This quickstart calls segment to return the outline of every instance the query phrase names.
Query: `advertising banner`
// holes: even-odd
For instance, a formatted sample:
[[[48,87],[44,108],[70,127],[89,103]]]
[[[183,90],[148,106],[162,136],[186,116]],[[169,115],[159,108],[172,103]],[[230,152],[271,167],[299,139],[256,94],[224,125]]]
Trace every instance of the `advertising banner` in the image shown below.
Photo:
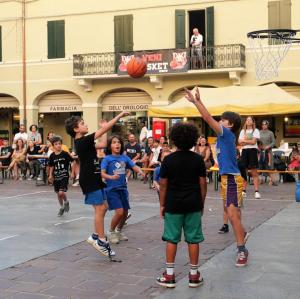
[[[126,53],[119,53],[118,60],[118,75],[127,75],[127,69],[126,64],[134,57],[139,57],[143,59],[147,64],[147,74],[175,73],[183,72],[187,72],[189,68],[188,65],[188,49],[167,49],[165,50],[161,50],[141,51]]]

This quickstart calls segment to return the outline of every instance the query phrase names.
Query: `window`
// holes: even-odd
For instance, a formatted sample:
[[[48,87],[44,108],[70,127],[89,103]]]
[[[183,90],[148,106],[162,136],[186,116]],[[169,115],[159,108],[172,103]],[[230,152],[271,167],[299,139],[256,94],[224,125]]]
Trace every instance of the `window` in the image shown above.
[[[2,60],[2,28],[0,25],[0,63]]]
[[[60,58],[64,58],[65,56],[65,22],[64,20],[60,20],[58,21],[49,21],[48,24],[48,59]]]
[[[280,0],[276,1],[269,1],[268,6],[268,21],[269,29],[290,29],[291,27],[291,0]]]
[[[115,16],[114,19],[114,40],[115,44],[114,45],[115,51],[116,53],[133,51],[133,16],[131,15],[122,15],[120,16]]]

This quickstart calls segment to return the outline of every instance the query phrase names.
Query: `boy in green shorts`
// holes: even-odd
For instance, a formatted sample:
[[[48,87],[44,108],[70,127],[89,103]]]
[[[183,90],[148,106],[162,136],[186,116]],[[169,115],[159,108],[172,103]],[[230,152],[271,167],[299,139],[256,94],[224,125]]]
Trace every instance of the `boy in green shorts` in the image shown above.
[[[163,161],[160,174],[160,214],[164,221],[164,231],[162,239],[167,242],[166,247],[166,270],[161,277],[157,277],[156,281],[159,285],[170,288],[174,288],[176,286],[174,270],[174,265],[177,249],[177,245],[181,240],[182,228],[187,243],[190,260],[189,287],[198,287],[204,282],[198,270],[199,256],[199,243],[204,240],[202,231],[201,218],[203,211],[207,188],[206,177],[206,168],[202,157],[190,150],[196,143],[199,136],[197,128],[193,124],[179,123],[172,127],[170,134],[170,138],[178,149],[166,157]]]

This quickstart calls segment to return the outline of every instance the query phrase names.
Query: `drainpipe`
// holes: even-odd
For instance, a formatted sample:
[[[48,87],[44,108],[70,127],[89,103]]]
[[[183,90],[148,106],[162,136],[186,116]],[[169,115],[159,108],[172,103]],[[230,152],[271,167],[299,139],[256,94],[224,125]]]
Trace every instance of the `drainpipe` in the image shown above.
[[[25,1],[27,0],[22,0],[22,80],[23,100],[23,114],[24,116],[23,123],[27,128],[27,114],[26,110],[27,102],[27,90],[26,63],[26,28],[25,24],[26,12],[26,5]]]

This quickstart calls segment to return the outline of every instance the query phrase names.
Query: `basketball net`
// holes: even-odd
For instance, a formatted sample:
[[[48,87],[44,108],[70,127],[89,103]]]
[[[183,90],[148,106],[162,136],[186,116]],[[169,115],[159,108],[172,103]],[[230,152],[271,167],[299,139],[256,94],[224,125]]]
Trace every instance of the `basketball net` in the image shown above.
[[[285,32],[285,36],[283,37],[279,34],[269,33],[266,35],[248,36],[249,44],[252,51],[255,64],[255,68],[256,78],[259,80],[268,80],[279,76],[278,70],[281,63],[284,58],[288,52],[293,42],[291,38],[293,36],[292,32],[289,37]]]

